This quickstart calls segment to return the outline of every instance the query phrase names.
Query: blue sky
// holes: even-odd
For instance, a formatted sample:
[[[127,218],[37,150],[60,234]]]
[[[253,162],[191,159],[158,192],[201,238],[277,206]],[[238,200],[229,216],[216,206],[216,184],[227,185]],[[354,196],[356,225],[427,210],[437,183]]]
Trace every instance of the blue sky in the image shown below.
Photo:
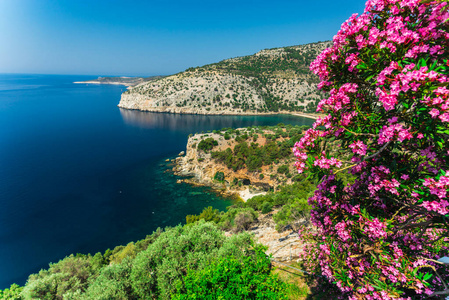
[[[189,67],[199,66],[232,57],[252,54],[262,49],[302,44],[332,39],[344,21],[353,13],[363,13],[365,0],[330,1],[296,0],[259,1],[241,0],[219,1],[208,0],[170,1],[155,0],[139,1],[127,0],[0,0],[0,73],[80,74],[93,75],[124,75],[133,76],[167,75],[182,71]]]

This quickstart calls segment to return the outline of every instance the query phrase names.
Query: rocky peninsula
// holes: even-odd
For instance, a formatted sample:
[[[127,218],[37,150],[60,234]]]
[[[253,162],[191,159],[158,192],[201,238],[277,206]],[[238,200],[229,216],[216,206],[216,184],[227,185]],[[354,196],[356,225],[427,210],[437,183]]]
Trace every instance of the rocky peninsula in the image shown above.
[[[269,127],[255,127],[221,130],[208,133],[196,134],[189,137],[186,148],[186,152],[181,152],[179,157],[175,158],[175,165],[173,169],[176,175],[188,177],[180,181],[192,184],[210,186],[217,191],[229,196],[234,195],[245,201],[256,195],[264,194],[269,191],[276,191],[279,186],[292,183],[295,179],[294,157],[291,151],[291,146],[303,131],[306,126],[288,126],[284,127],[273,126]],[[237,158],[233,162],[231,156]]]
[[[73,83],[80,84],[104,84],[119,85],[123,85],[129,87],[131,87],[139,84],[158,79],[163,78],[163,76],[140,77],[126,77],[122,76],[124,77],[98,77],[97,79],[85,81],[78,81]]]

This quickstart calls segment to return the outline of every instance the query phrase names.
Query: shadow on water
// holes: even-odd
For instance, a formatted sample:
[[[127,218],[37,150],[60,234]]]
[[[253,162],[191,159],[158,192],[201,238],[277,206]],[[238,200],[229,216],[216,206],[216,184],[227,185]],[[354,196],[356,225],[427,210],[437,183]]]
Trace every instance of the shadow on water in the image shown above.
[[[224,127],[230,127],[235,128],[237,127],[274,125],[281,123],[296,125],[312,125],[315,120],[303,117],[288,115],[268,115],[260,116],[256,115],[240,116],[205,115],[189,115],[162,113],[147,112],[135,110],[129,110],[120,108],[120,113],[123,119],[126,124],[138,127],[150,129],[158,129],[162,128],[171,130],[184,131],[192,133],[192,129],[201,130],[205,130],[220,129]]]

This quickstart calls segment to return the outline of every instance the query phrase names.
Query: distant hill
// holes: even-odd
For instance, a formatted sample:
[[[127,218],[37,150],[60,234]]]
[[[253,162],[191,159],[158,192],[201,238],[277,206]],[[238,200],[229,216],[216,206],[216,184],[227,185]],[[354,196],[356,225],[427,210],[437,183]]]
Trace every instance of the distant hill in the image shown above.
[[[119,85],[132,86],[149,81],[159,79],[164,77],[162,76],[153,76],[149,77],[98,77],[97,79],[93,80],[77,82],[74,83],[95,84],[114,84]]]
[[[317,102],[325,96],[316,89],[318,78],[309,71],[309,65],[322,50],[331,46],[331,42],[320,42],[311,44],[263,50],[253,55],[229,59],[216,63],[194,68],[190,68],[183,72],[148,82],[138,84],[122,94],[119,107],[146,111],[203,114],[251,114],[284,111],[315,112]]]

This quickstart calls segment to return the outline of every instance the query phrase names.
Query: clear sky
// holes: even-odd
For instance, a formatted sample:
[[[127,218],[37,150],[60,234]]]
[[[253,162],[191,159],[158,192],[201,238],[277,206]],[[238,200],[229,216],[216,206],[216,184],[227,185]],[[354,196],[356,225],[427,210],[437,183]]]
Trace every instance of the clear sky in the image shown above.
[[[228,58],[252,54],[262,49],[302,44],[332,39],[344,21],[353,13],[363,13],[365,0],[270,0],[224,0],[170,0],[0,0],[0,73],[80,74],[93,75],[125,75],[134,76],[167,75],[182,71],[189,67],[199,66]]]

